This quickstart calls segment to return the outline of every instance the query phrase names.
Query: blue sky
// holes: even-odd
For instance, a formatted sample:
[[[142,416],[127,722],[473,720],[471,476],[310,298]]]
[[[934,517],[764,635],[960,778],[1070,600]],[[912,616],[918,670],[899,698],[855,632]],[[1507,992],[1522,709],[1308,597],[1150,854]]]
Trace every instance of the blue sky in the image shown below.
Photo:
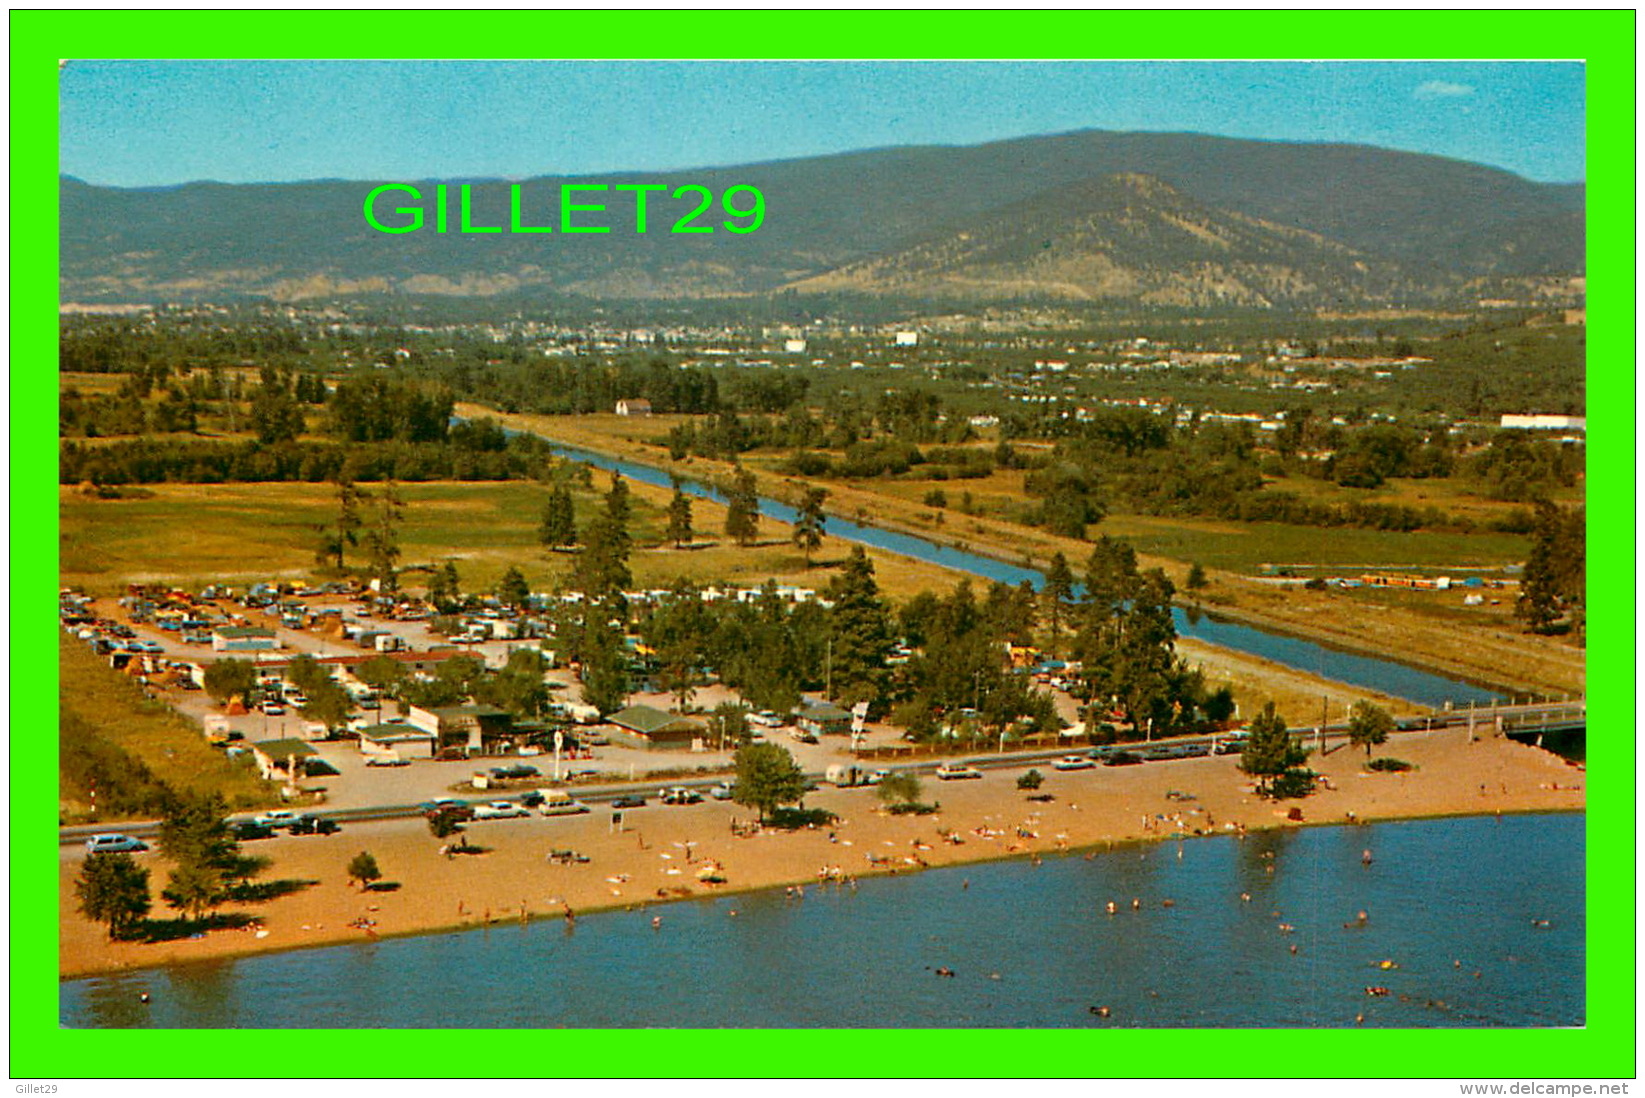
[[[168,62],[72,61],[61,75],[61,170],[95,183],[144,187],[205,179],[242,182],[331,178],[405,180],[677,169],[789,158],[899,144],[963,144],[1079,129],[1182,131],[1278,140],[1354,142],[1424,152],[1494,165],[1542,182],[1584,179],[1584,70],[1577,63],[968,62]]]

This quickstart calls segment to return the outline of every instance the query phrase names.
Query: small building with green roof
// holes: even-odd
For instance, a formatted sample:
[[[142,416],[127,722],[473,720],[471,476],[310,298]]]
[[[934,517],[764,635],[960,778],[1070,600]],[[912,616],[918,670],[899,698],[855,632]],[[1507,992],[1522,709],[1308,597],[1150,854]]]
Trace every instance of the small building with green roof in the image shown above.
[[[665,749],[694,749],[703,742],[707,734],[706,727],[701,722],[646,705],[635,705],[622,710],[605,718],[612,728],[608,735],[613,742],[626,746],[648,750]]]

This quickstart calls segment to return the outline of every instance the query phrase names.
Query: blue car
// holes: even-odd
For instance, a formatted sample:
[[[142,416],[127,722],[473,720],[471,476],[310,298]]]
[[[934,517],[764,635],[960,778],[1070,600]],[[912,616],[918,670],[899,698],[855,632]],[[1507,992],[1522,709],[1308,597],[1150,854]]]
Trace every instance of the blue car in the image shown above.
[[[88,854],[130,852],[143,852],[149,849],[147,844],[135,838],[119,834],[98,834],[89,837],[85,843]]]

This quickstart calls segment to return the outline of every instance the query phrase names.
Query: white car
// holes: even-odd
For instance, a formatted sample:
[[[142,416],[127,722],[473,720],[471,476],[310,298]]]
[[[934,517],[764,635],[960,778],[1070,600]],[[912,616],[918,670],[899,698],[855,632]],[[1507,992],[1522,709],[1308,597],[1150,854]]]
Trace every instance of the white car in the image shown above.
[[[935,774],[938,779],[945,780],[979,779],[983,777],[982,772],[974,767],[961,763],[945,763],[937,768]]]
[[[271,810],[258,815],[252,820],[255,824],[273,829],[283,829],[288,828],[298,819],[298,813],[286,810]]]
[[[530,813],[528,809],[521,805],[514,802],[504,801],[495,801],[475,807],[473,819],[478,820],[529,817]]]
[[[134,838],[119,834],[96,834],[87,839],[85,844],[88,854],[134,852],[143,852],[149,849],[146,843]]]
[[[730,781],[722,781],[711,787],[708,792],[710,797],[715,800],[732,800],[734,783]]]
[[[1088,769],[1093,768],[1095,764],[1090,758],[1077,755],[1069,755],[1061,758],[1052,763],[1053,768],[1060,771],[1068,771]]]

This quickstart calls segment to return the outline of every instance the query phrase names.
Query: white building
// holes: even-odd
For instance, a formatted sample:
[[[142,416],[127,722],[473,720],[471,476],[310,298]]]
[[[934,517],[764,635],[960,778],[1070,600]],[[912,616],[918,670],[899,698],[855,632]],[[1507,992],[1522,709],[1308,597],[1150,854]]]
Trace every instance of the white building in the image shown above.
[[[897,331],[894,336],[894,345],[900,347],[914,347],[918,345],[919,341],[919,333],[916,331]]]
[[[1585,417],[1581,416],[1538,414],[1502,414],[1499,426],[1504,429],[1562,430],[1585,431]]]

